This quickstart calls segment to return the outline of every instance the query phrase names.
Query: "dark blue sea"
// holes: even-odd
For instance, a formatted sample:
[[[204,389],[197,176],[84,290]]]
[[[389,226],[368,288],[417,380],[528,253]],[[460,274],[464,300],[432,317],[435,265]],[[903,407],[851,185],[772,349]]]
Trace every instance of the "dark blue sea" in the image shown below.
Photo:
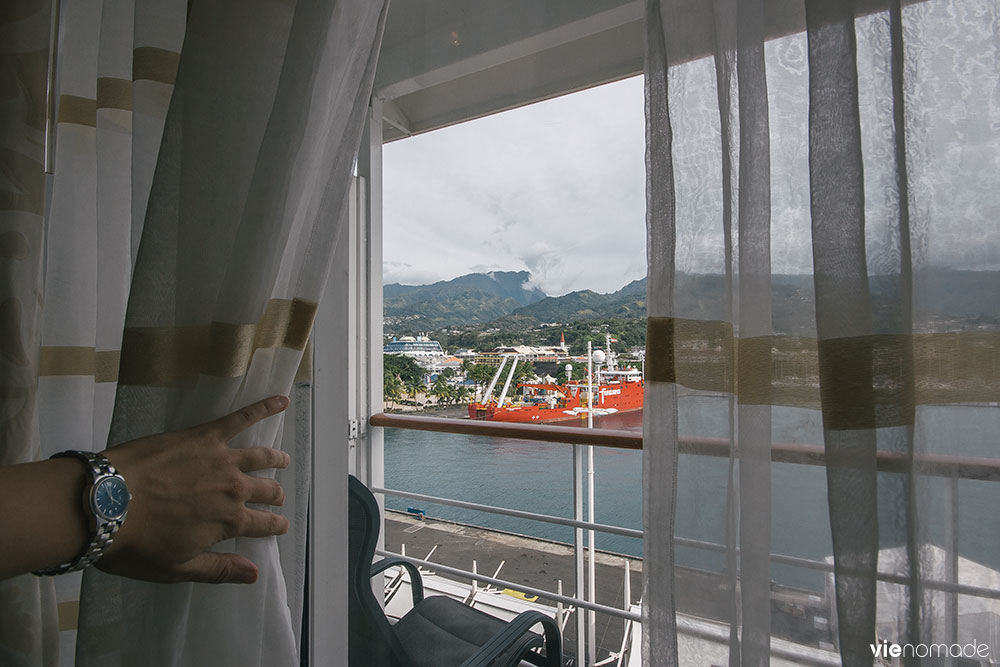
[[[495,438],[388,429],[385,436],[385,484],[389,488],[571,518],[573,514],[573,446]],[[775,463],[772,468],[772,548],[775,553],[821,560],[831,554],[825,470],[816,466]],[[678,474],[677,535],[721,544],[725,542],[725,512],[728,459],[681,455]],[[641,452],[595,447],[595,518],[597,522],[642,529]],[[996,530],[995,513],[1000,504],[1000,484],[976,481],[959,481],[959,543],[962,556],[1000,570],[1000,542]],[[947,423],[954,423],[955,410],[963,410],[963,453],[970,456],[997,456],[997,435],[1000,431],[1000,409],[993,407],[944,407],[936,420],[932,408],[923,409],[921,433],[930,438],[949,438]],[[387,507],[403,510],[416,505],[430,516],[570,543],[574,532],[568,527],[389,497]],[[816,411],[774,407],[773,441],[822,444],[820,416]],[[679,431],[687,436],[726,437],[728,418],[690,408],[682,413]],[[825,585],[822,573],[774,564],[771,575],[777,582],[818,591]],[[681,547],[677,553],[679,564],[722,572],[724,555]],[[931,501],[920,506],[921,516],[929,541],[941,540],[947,509]],[[597,533],[596,548],[641,557],[641,539]],[[594,427],[641,431],[642,413],[636,412],[596,418]],[[883,546],[892,546],[891,525],[883,526]],[[945,484],[946,480],[931,480],[929,484]],[[927,497],[939,496],[932,488]]]

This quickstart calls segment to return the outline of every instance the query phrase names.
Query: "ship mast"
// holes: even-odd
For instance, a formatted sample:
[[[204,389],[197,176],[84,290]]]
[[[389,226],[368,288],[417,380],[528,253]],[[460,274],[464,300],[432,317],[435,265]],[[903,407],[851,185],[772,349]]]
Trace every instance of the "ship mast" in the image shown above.
[[[499,378],[508,359],[511,355],[507,354],[502,356],[501,362],[496,371],[483,397],[483,405],[489,402],[493,390]]]
[[[606,342],[606,370],[611,371],[618,370],[616,361],[617,355],[612,350],[611,345],[612,339],[610,333],[605,334]]]
[[[500,396],[497,405],[498,408],[503,406],[509,388],[516,369],[517,364],[518,354],[514,354],[511,358],[511,367]]]

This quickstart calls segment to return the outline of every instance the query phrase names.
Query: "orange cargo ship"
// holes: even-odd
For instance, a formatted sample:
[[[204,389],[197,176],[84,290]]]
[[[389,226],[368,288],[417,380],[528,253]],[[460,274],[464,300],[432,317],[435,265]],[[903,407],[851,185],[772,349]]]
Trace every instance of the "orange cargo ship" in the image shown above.
[[[510,376],[498,400],[469,403],[468,410],[470,419],[523,423],[564,421],[587,417],[588,411],[588,384],[585,380],[558,384],[523,383],[516,386],[522,392],[511,399],[507,398]],[[644,384],[641,372],[633,368],[619,370],[614,366],[614,353],[608,353],[607,369],[599,369],[594,375],[592,412],[596,416],[643,409]],[[484,395],[490,397],[507,361],[505,357]],[[517,355],[511,355],[511,372],[516,365]]]

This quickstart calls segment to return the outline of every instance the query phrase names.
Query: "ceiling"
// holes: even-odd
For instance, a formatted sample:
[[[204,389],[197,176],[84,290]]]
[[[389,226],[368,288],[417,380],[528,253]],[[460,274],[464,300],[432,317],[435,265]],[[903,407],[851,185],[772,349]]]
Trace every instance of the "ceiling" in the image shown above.
[[[645,37],[643,0],[393,0],[390,4],[373,94],[383,101],[383,137],[386,142],[642,73]],[[662,5],[676,24],[671,34],[684,36],[668,45],[672,65],[708,55],[714,51],[715,31],[712,2],[705,0],[663,0]],[[767,39],[805,30],[804,3],[800,0],[764,0],[764,22]],[[881,0],[854,0],[857,14],[885,10]]]
[[[642,71],[643,55],[642,3],[638,0],[394,0],[390,6],[375,84],[375,95],[383,100],[384,140],[389,141],[633,75]]]

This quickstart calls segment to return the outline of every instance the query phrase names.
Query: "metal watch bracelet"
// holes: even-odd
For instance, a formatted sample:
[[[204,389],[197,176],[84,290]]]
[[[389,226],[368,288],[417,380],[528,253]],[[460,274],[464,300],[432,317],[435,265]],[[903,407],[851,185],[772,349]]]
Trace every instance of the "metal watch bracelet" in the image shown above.
[[[89,518],[95,523],[89,530],[90,539],[86,547],[75,559],[55,566],[34,571],[34,575],[43,576],[59,575],[84,569],[96,562],[104,553],[115,537],[125,518],[127,510],[118,519],[104,520],[96,516],[94,508],[87,506],[90,513]],[[50,459],[71,457],[80,459],[87,467],[91,478],[88,485],[92,487],[100,480],[111,476],[123,479],[117,470],[103,454],[92,452],[71,450],[54,454]]]

